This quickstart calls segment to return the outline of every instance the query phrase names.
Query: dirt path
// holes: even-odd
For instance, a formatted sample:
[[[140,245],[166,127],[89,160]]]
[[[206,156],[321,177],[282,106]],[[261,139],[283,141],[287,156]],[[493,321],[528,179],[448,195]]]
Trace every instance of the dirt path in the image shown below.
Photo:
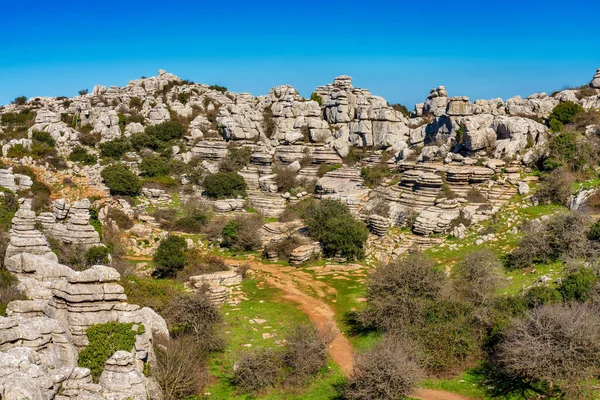
[[[298,308],[308,315],[313,324],[324,334],[330,334],[334,337],[329,347],[329,353],[335,363],[339,365],[347,376],[352,375],[353,365],[353,347],[336,326],[334,311],[322,299],[305,294],[299,287],[306,290],[310,289],[316,293],[318,297],[324,297],[326,293],[335,293],[335,289],[329,287],[322,282],[314,281],[310,274],[291,267],[265,264],[251,260],[249,263],[252,270],[260,273],[265,278],[266,283],[282,291],[285,299],[298,304]],[[227,264],[240,264],[240,261],[227,260]]]
[[[420,388],[422,389],[418,389],[414,396],[416,398],[423,400],[473,400],[471,398],[457,394],[444,391],[428,389]]]

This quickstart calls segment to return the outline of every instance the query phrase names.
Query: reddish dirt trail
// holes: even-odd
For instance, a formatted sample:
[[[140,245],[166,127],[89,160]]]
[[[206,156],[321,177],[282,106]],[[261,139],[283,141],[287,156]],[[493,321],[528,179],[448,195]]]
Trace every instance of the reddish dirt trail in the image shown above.
[[[297,304],[299,309],[308,315],[313,324],[324,333],[333,333],[335,337],[329,347],[329,353],[334,362],[339,365],[347,376],[351,376],[353,369],[353,348],[349,341],[336,326],[334,311],[320,297],[324,297],[326,293],[335,293],[335,289],[329,287],[323,282],[317,281],[309,274],[292,267],[277,265],[265,264],[255,261],[248,262],[251,269],[259,273],[264,277],[267,284],[281,290],[284,298]],[[426,389],[418,389],[414,397],[423,400],[474,400],[470,398],[456,394],[438,390]],[[240,264],[240,261],[226,260],[227,264]],[[317,297],[306,294],[303,290],[316,293]]]
[[[339,365],[347,376],[352,375],[353,365],[353,349],[351,344],[337,327],[335,321],[335,313],[323,300],[308,295],[299,289],[299,287],[308,288],[323,294],[323,283],[311,279],[309,274],[289,274],[288,268],[282,266],[265,264],[259,262],[249,261],[251,269],[259,273],[264,277],[267,284],[281,290],[285,299],[298,304],[298,308],[308,316],[312,322],[322,333],[335,335],[328,351],[334,362]],[[228,264],[239,264],[239,261],[227,260]]]
[[[438,390],[426,389],[422,388],[417,390],[417,391],[413,397],[423,400],[474,400],[472,398],[453,393]]]

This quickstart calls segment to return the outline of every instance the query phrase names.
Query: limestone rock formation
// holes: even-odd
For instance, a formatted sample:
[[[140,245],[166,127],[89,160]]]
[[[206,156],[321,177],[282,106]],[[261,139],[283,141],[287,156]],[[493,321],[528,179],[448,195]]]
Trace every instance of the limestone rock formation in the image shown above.
[[[600,68],[598,68],[598,69],[589,84],[589,85],[591,88],[600,89]]]

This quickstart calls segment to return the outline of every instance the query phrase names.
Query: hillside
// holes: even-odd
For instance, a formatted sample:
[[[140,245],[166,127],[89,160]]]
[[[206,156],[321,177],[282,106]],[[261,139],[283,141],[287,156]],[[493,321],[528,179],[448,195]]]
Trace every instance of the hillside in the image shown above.
[[[600,214],[600,68],[587,85],[546,95],[473,101],[463,96],[450,97],[443,85],[436,88],[412,111],[354,86],[349,76],[339,76],[304,99],[291,85],[276,86],[265,96],[229,92],[225,87],[190,82],[160,69],[157,76],[132,80],[125,87],[96,86],[72,98],[22,97],[0,108],[0,251],[0,399],[83,399],[386,399],[597,398],[600,351],[599,284]]]

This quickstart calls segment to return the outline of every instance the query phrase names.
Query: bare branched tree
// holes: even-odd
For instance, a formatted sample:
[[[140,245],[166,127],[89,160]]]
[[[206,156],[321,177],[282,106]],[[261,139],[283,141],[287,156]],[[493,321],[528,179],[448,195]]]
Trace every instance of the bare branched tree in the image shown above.
[[[505,341],[500,345],[498,359],[503,368],[509,375],[525,380],[547,382],[550,386],[551,390],[557,386],[571,398],[581,398],[583,387],[582,383],[597,376],[600,359],[600,315],[597,309],[587,304],[552,304],[538,307],[529,312],[524,318],[515,322],[505,335]]]

